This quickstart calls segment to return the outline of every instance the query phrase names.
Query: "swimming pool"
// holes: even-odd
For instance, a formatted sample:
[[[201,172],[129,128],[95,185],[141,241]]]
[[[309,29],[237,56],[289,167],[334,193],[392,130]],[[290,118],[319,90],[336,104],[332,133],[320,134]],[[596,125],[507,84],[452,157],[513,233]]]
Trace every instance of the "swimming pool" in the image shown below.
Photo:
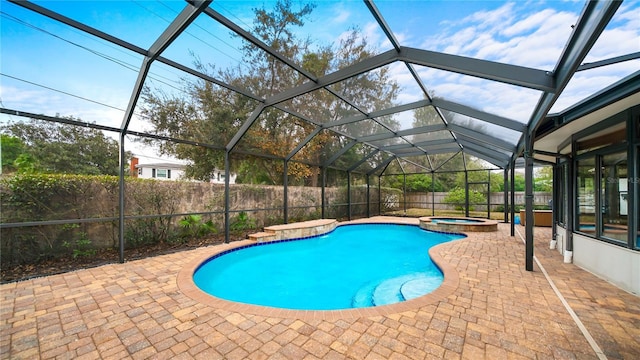
[[[442,234],[423,230],[416,226],[385,224],[342,225],[329,234],[310,238],[255,244],[219,254],[207,260],[197,268],[193,275],[193,281],[202,290],[216,297],[230,301],[289,309],[330,310],[369,307],[390,304],[421,296],[435,290],[442,282],[442,274],[429,257],[428,250],[435,245],[465,236],[457,234]]]

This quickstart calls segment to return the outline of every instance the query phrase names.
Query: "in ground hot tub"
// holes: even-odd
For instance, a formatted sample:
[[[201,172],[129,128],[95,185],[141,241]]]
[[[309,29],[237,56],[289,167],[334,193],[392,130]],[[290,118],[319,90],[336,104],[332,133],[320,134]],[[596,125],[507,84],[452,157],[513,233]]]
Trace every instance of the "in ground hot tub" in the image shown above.
[[[490,232],[497,231],[497,226],[498,222],[494,220],[459,217],[434,216],[436,217],[422,217],[419,219],[421,228],[434,231],[455,232]]]

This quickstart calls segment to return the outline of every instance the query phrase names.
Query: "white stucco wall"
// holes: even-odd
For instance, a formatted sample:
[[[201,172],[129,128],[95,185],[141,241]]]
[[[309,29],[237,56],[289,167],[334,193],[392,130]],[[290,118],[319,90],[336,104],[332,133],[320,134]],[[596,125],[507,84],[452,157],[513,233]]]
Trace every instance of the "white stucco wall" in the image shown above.
[[[171,177],[170,179],[164,178],[154,178],[157,180],[166,180],[173,181],[181,179],[184,175],[184,170],[178,169],[171,169]],[[149,179],[153,179],[152,174],[152,167],[145,167],[141,166],[138,170],[142,169],[142,171],[138,173],[138,178]],[[169,169],[167,168],[162,168],[162,167],[159,169]]]
[[[573,263],[607,280],[623,289],[636,294],[640,294],[640,252],[628,249],[605,242],[574,233],[573,236]]]
[[[167,180],[174,181],[183,179],[185,173],[183,169],[170,168],[161,166],[157,167],[150,165],[141,164],[137,170],[139,171],[137,177],[139,178],[146,179]],[[152,177],[152,168],[159,169],[171,169],[171,179],[166,178]],[[224,171],[215,170],[210,181],[211,183],[220,184],[225,184]],[[236,174],[230,174],[230,184],[234,184],[237,176]]]
[[[557,245],[556,250],[562,255],[564,255],[564,251],[566,250],[566,229],[561,226],[557,225],[557,231],[556,235]]]
[[[221,171],[215,170],[213,174],[210,182],[213,183],[220,184],[224,184],[225,182],[224,175],[224,171]],[[230,184],[235,184],[236,177],[237,175],[232,173],[231,175],[230,173]]]

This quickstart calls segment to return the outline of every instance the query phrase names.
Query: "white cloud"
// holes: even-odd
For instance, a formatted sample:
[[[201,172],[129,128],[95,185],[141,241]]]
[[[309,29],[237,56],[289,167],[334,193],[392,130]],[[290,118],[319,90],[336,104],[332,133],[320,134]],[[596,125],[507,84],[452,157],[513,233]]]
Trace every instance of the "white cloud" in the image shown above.
[[[439,43],[445,47],[441,51],[452,54],[461,54],[465,52],[462,49],[465,45],[474,40],[478,35],[477,28],[470,26],[459,31],[451,35],[439,34],[435,41],[427,40],[423,45],[423,46],[437,49]]]
[[[496,25],[503,24],[508,21],[513,17],[514,10],[513,9],[515,4],[511,1],[510,3],[506,3],[502,6],[496,9],[492,10],[479,11],[468,16],[457,22],[450,23],[453,25],[458,25],[470,23],[474,23],[481,29],[490,28],[494,28]]]
[[[388,40],[384,34],[380,29],[376,22],[367,22],[362,30],[363,35],[367,40],[369,44],[375,47],[381,47],[379,48],[383,49],[390,46]],[[381,44],[380,46],[377,44]]]
[[[571,32],[571,26],[577,18],[577,14],[549,9],[545,9],[535,12],[525,12],[524,7],[513,3],[508,3],[495,10],[477,12],[458,21],[447,23],[441,32],[426,39],[421,46],[448,53],[537,68],[552,69],[564,46]]]
[[[421,44],[416,46],[431,50],[549,70],[553,69],[579,15],[576,11],[560,11],[561,5],[543,9],[544,3],[511,2],[499,5],[488,2],[489,6],[500,6],[494,10],[480,11],[457,20],[441,22],[437,33],[428,33],[420,28],[406,28],[405,32],[395,34],[402,45],[420,37]],[[517,120],[527,120],[539,97],[539,92],[445,71],[415,66],[428,88],[444,98]],[[121,125],[123,112],[93,104],[55,92],[11,86],[5,82],[0,88],[0,94],[5,107],[52,115],[72,115],[86,120],[117,127]],[[587,63],[640,50],[640,12],[637,1],[623,3],[610,26],[606,30],[587,58]],[[337,39],[345,38],[348,23],[367,18],[358,23],[369,44],[381,50],[391,49],[390,43],[377,24],[348,3],[339,2],[331,5],[327,12],[334,16],[322,20],[312,37],[327,37],[327,41],[336,42],[335,32],[344,31]],[[638,69],[637,61],[577,74],[554,109],[571,105],[605,86]],[[67,91],[101,102],[125,108],[135,76],[134,73],[119,93],[112,84],[95,78],[87,84],[86,78],[81,78],[82,88],[69,82]],[[423,99],[421,90],[403,64],[396,63],[389,66],[390,77],[402,86],[397,101],[402,104]],[[232,19],[248,29],[253,21],[248,10],[237,14]],[[144,121],[134,121],[131,127],[143,129]],[[109,74],[112,79],[122,77]],[[104,86],[93,88],[97,83]],[[68,73],[77,73],[73,68]],[[425,16],[429,14],[413,14]]]
[[[606,87],[639,70],[640,68],[640,60],[634,60],[603,67],[597,68],[576,73],[567,86],[551,110],[552,113],[561,111],[594,94]]]
[[[41,114],[49,116],[58,116],[65,117],[72,116],[88,122],[92,122],[103,125],[115,127],[120,127],[123,117],[123,112],[119,110],[97,105],[88,105],[86,101],[50,91],[34,89],[28,89],[3,85],[0,88],[0,96],[2,99],[4,107],[30,113]]]
[[[637,30],[640,26],[639,18],[640,20],[640,9],[638,6],[639,1],[624,1],[617,12],[616,17],[618,21],[627,21],[626,25],[622,25],[624,29],[631,28]]]
[[[636,8],[630,8],[633,2],[630,4],[624,3],[617,12],[609,25],[604,31],[584,61],[591,62],[640,51],[640,7],[637,6],[639,2],[635,2]]]
[[[18,109],[23,109],[20,107],[26,104],[45,105],[49,101],[45,95],[44,97],[44,91],[25,89],[17,87],[4,85],[0,84],[0,97],[3,101],[4,107]]]
[[[389,65],[388,64],[389,74],[393,79],[398,80],[404,80],[413,79],[412,75],[409,72],[405,64],[401,62],[396,62]]]
[[[554,11],[550,9],[546,9],[536,13],[531,16],[516,22],[500,31],[500,34],[506,36],[512,36],[522,34],[531,30],[538,28],[546,22],[550,18],[554,15]]]
[[[345,8],[344,4],[340,3],[337,3],[335,7],[332,10],[334,16],[330,19],[331,23],[338,24],[342,24],[347,22],[351,17],[351,12]]]
[[[572,32],[572,27],[578,19],[580,13],[554,8],[544,8],[533,12],[517,3],[509,3],[491,11],[481,11],[454,22],[445,22],[438,33],[432,34],[418,46],[438,51],[552,71]],[[528,122],[542,92],[445,71],[415,66],[428,89],[434,91],[437,96],[522,122]],[[636,5],[634,10],[622,7],[589,55],[586,61],[595,61],[640,50],[640,12]],[[633,61],[577,74],[566,89],[554,108],[560,110],[570,106],[638,69],[640,61]],[[420,100],[422,94],[410,75],[400,67],[391,67],[391,73],[404,87],[398,100],[402,103]]]

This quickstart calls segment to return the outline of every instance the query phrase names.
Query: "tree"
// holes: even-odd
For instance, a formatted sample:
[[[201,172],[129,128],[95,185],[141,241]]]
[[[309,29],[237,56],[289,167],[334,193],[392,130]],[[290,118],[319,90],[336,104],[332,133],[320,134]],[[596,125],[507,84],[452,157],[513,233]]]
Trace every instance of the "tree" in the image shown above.
[[[148,88],[143,89],[145,104],[143,113],[150,118],[154,133],[175,138],[216,145],[223,147],[228,143],[250,113],[254,105],[252,101],[231,91],[217,88],[210,83],[203,81],[191,84],[185,84],[186,97],[179,97]],[[175,155],[179,159],[192,160],[185,168],[185,177],[201,180],[209,180],[214,169],[224,169],[224,152],[212,148],[196,146],[174,142],[157,141],[145,138],[144,142],[159,146],[159,153]]]
[[[534,191],[547,192],[553,192],[553,168],[549,166],[545,166],[538,169],[534,176]]]
[[[14,164],[16,168],[34,172],[49,173],[63,173],[96,175],[100,174],[109,175],[119,175],[119,147],[117,141],[105,136],[102,131],[90,128],[32,119],[25,122],[15,122],[2,127],[7,136],[18,139],[22,144],[22,153],[16,157]]]
[[[444,202],[448,204],[453,205],[456,210],[465,210],[466,200],[466,191],[462,188],[456,187],[448,193],[444,200]],[[475,211],[475,205],[482,204],[486,204],[487,199],[485,194],[470,189],[469,194],[469,211]]]
[[[20,138],[13,136],[5,134],[0,134],[0,156],[2,169],[1,173],[8,173],[16,171],[17,169],[15,162],[20,156],[24,151],[24,144]]]
[[[504,178],[502,174],[497,173],[486,170],[467,171],[467,179],[469,183],[485,183],[490,182],[490,192],[498,192],[503,191]],[[465,176],[464,172],[456,174],[455,186],[464,189],[465,185]],[[484,184],[470,184],[470,189],[480,192],[485,193],[487,190]],[[473,167],[478,166],[474,164]]]
[[[443,191],[443,185],[439,181],[435,180],[435,186],[432,186],[432,177],[430,173],[426,174],[412,174],[406,176],[406,192],[431,192],[434,190],[437,192]],[[403,189],[405,185],[405,180],[402,175],[392,176],[384,177],[385,181],[385,186],[399,189]]]
[[[279,104],[285,111],[272,107],[265,108],[236,145],[232,170],[240,172],[239,179],[251,181],[257,179],[274,184],[281,183],[284,164],[282,160],[316,128],[291,112],[322,123],[341,119],[355,110],[330,92],[336,93],[365,109],[381,108],[392,103],[398,92],[398,85],[390,79],[388,69],[382,68],[364,73],[331,86],[331,92],[323,89],[299,96]],[[225,89],[219,88],[203,80],[191,81],[185,81],[183,95],[167,95],[156,89],[146,88],[143,94],[145,104],[143,112],[150,121],[153,131],[159,134],[225,147],[258,106],[257,102]],[[279,0],[272,10],[256,9],[252,33],[271,48],[318,77],[370,57],[375,53],[358,29],[354,29],[334,47],[326,46],[311,50],[309,39],[299,39],[296,30],[314,10],[313,4],[300,5],[296,11],[290,0]],[[196,66],[214,76],[263,98],[267,98],[309,80],[290,67],[247,42],[242,48],[243,62],[249,65],[247,69],[229,69],[222,71],[196,60]],[[193,178],[205,180],[211,171],[224,165],[223,152],[188,145],[161,143],[160,151],[191,162],[186,169],[186,175]],[[346,140],[324,129],[296,154],[296,158],[312,164],[320,164],[345,145]],[[318,183],[319,169],[299,162],[289,162],[288,171],[291,183],[306,182],[312,186]],[[353,163],[352,158],[359,158],[368,151],[365,147],[353,147],[336,164]],[[398,127],[391,119],[380,119],[389,127]],[[373,131],[361,126],[353,136]],[[243,154],[273,155],[277,160]],[[336,129],[351,132],[345,125]]]
[[[465,169],[465,164],[461,154],[445,153],[441,154],[430,154],[423,160],[423,165],[430,167],[437,172],[439,182],[445,186],[443,190],[447,191],[453,188],[456,175],[456,173],[451,171],[460,171]],[[425,126],[443,124],[443,115],[447,120],[452,118],[457,115],[442,109],[441,108],[440,113],[432,106],[427,106],[414,110],[413,128]],[[415,135],[414,141],[418,142],[423,141],[441,139],[449,139],[453,140],[453,137],[448,130],[442,130],[438,131]],[[431,98],[436,98],[435,93],[430,93]]]

